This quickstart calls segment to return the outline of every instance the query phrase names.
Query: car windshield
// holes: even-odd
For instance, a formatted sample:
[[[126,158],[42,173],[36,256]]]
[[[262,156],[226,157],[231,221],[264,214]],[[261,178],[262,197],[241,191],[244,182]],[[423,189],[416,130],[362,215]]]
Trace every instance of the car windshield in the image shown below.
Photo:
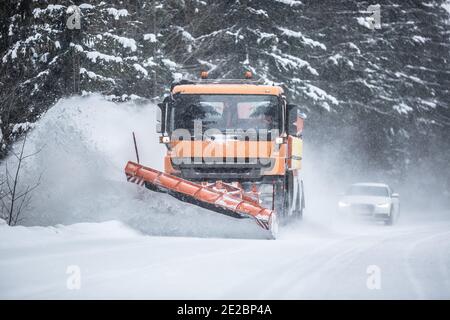
[[[257,130],[262,129],[279,129],[280,123],[280,110],[277,96],[267,95],[209,95],[187,94],[176,94],[172,105],[170,119],[170,126],[172,130],[179,129],[188,129],[192,134],[194,127],[194,121],[201,120],[203,132],[209,129],[215,129],[219,130],[223,133],[230,129],[240,129],[244,130],[253,129]]]
[[[355,195],[376,196],[385,197],[389,196],[389,193],[387,188],[386,187],[378,186],[368,186],[356,185],[352,185],[347,191],[346,195]]]

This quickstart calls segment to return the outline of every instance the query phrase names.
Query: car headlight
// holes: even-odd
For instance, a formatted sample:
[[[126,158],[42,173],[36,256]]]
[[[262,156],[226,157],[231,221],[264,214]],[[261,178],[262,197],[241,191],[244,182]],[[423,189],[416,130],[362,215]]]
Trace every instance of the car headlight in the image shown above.
[[[342,208],[347,207],[351,206],[350,205],[350,203],[343,201],[339,201],[338,204],[338,206]]]
[[[382,204],[377,204],[377,207],[380,208],[388,208],[390,205],[390,203],[380,203]]]

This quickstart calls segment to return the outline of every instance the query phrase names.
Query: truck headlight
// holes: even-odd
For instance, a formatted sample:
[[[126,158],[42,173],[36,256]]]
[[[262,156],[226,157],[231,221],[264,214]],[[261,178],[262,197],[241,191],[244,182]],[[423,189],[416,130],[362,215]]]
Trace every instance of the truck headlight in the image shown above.
[[[169,144],[170,142],[170,137],[168,136],[160,136],[159,138],[159,142],[165,144]]]
[[[350,203],[344,201],[340,201],[339,200],[338,205],[340,208],[349,207],[350,205]]]
[[[382,204],[377,204],[377,207],[380,208],[388,208],[390,205],[390,203],[380,203]]]
[[[280,145],[284,143],[284,141],[283,137],[278,137],[275,139],[275,143],[278,145]]]

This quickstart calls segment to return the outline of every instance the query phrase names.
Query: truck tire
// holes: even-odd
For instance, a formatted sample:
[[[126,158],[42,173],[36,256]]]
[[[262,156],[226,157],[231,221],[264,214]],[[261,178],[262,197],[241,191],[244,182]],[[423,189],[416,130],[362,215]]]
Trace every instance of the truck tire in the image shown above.
[[[301,219],[303,213],[304,195],[302,191],[302,183],[299,182],[293,174],[293,172],[289,171],[275,183],[275,204],[274,208],[278,214],[278,218],[282,221],[292,218]],[[297,188],[295,188],[294,184],[297,184]]]
[[[288,215],[289,201],[289,197],[286,186],[286,181],[285,177],[282,177],[276,181],[275,184],[275,191],[274,208],[277,213],[279,221],[281,222],[285,220]]]
[[[296,217],[301,220],[302,218],[303,220],[303,211],[305,207],[305,202],[304,187],[303,180],[300,180],[299,183],[298,197],[297,210]]]
[[[303,181],[293,174],[293,172],[288,172],[286,176],[288,180],[287,187],[291,192],[289,194],[289,200],[288,207],[290,211],[290,217],[301,220],[303,217],[303,211],[305,200],[304,201]]]

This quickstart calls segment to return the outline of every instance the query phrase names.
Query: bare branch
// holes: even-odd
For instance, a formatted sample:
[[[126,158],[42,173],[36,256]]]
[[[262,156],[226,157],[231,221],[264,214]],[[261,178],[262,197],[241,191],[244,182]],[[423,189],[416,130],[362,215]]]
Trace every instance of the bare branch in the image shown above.
[[[37,183],[32,187],[28,186],[27,187],[26,191],[20,194],[19,196],[15,197],[15,200],[17,200],[21,198],[34,190],[38,187],[39,187],[40,183],[40,181],[39,182]],[[39,181],[40,179],[39,177]]]
[[[8,163],[9,162],[5,161],[6,178],[6,182],[10,195],[12,192],[12,188],[10,184],[10,179],[12,179],[12,177],[9,172],[8,167]]]
[[[26,194],[27,196],[29,193],[29,186],[27,186],[27,189],[22,200],[19,205],[19,206],[16,211],[15,214],[14,220],[14,224],[16,224],[19,217],[22,211],[22,208],[24,204],[27,200]]]
[[[17,160],[19,160],[19,156],[13,151],[15,150],[10,150],[11,153],[15,156]]]
[[[6,175],[4,180],[0,182],[0,188],[1,216],[6,218],[8,225],[14,225],[23,220],[21,216],[23,210],[28,204],[31,198],[31,194],[40,184],[42,173],[39,176],[37,182],[33,185],[27,185],[25,191],[19,192],[20,188],[19,179],[23,161],[27,158],[31,157],[42,151],[43,147],[33,153],[28,155],[24,155],[25,146],[27,139],[27,133],[25,133],[23,141],[19,153],[12,151],[13,155],[17,158],[17,166],[15,169],[14,177],[10,174],[7,161],[5,161],[5,167]],[[5,191],[5,185],[7,188]]]
[[[6,210],[9,206],[4,202],[3,198],[0,199],[2,203],[2,212],[4,207]]]
[[[21,219],[16,220],[16,224],[17,224],[25,220],[24,218],[19,218]]]
[[[22,157],[22,161],[30,157],[34,156],[38,154],[42,151],[44,147],[42,147],[40,148],[36,151],[32,153]]]

